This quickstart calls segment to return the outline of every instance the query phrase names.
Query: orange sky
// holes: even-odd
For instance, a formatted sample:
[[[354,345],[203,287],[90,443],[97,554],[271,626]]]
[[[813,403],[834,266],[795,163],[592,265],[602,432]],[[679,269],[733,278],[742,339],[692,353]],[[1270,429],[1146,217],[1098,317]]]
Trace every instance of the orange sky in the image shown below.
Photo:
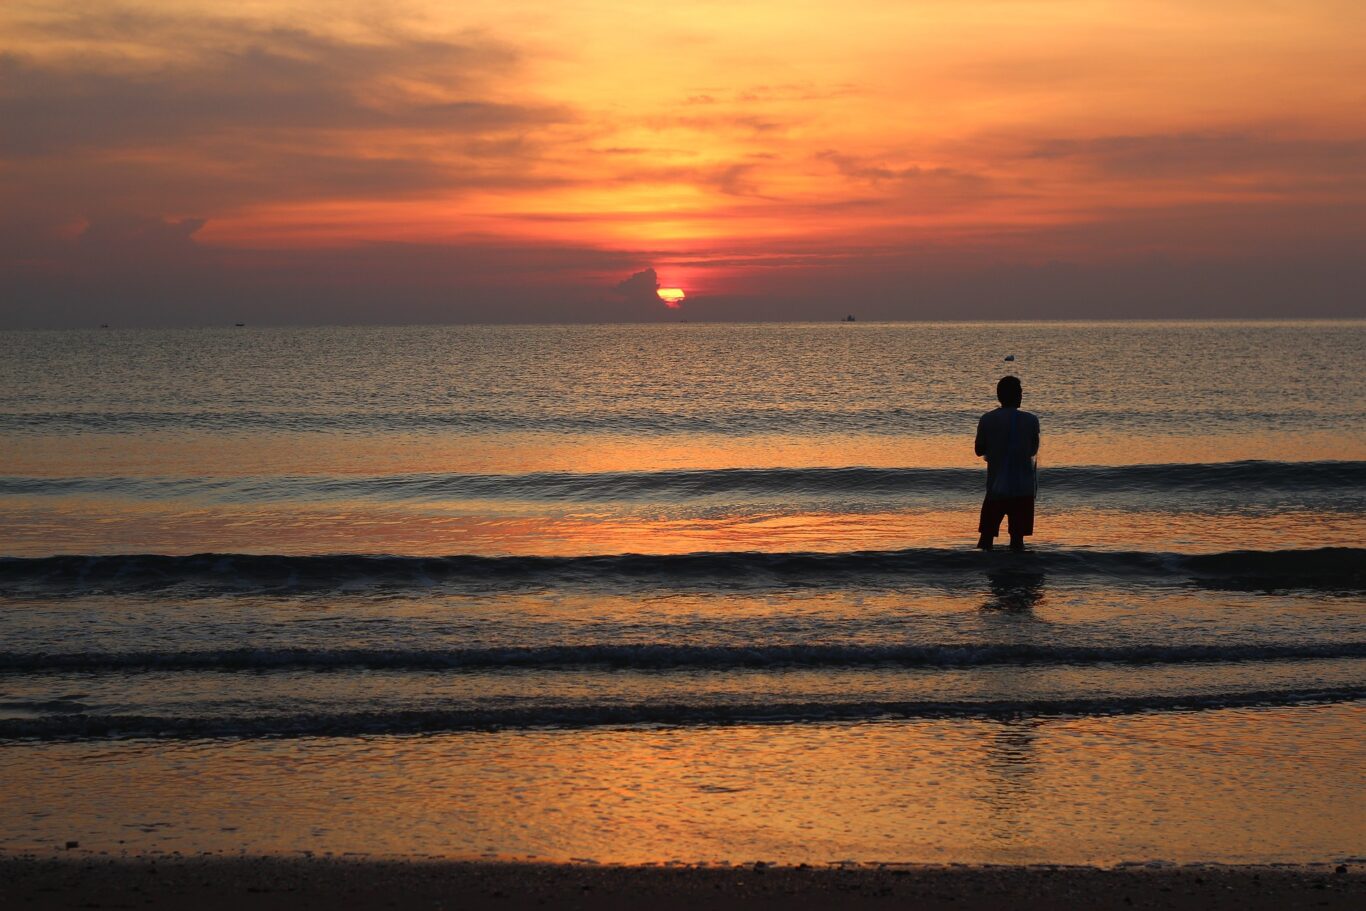
[[[1366,5],[1356,0],[1147,2],[898,0],[689,2],[655,10],[627,0],[410,2],[10,2],[0,9],[0,287],[0,325],[77,324],[109,311],[128,322],[210,322],[224,305],[266,322],[647,318],[821,318],[850,310],[891,318],[962,316],[1358,315],[1366,217]],[[654,281],[688,294],[678,311],[639,292]]]

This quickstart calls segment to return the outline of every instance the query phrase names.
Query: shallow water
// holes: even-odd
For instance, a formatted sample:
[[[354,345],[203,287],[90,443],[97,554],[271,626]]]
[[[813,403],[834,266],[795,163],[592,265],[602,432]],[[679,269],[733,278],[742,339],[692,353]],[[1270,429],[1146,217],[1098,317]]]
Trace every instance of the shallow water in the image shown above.
[[[10,792],[0,851],[44,851],[78,836],[83,851],[140,853],[209,851],[524,858],[610,862],[806,862],[1051,863],[1335,861],[1361,855],[1362,717],[1359,705],[1071,718],[956,719],[829,724],[593,729],[273,740],[22,743],[5,748],[6,770],[27,785]]]
[[[0,849],[17,850],[76,838],[105,850],[326,850],[620,860],[1307,861],[1366,853],[1361,826],[1361,704],[1366,695],[1366,423],[1360,421],[1366,322],[1324,323],[529,327],[0,333],[0,789],[23,798],[0,823]],[[1005,366],[1019,375],[1044,429],[1038,531],[1026,555],[971,551],[984,473],[971,454],[971,432]]]

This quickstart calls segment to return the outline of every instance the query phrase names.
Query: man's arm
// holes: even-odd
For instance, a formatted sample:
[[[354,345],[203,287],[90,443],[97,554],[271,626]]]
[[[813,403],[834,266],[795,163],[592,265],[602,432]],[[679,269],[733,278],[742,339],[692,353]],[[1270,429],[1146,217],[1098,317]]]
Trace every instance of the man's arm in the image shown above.
[[[985,456],[987,451],[987,442],[985,438],[985,426],[986,416],[984,415],[979,421],[976,433],[974,448],[977,456]]]
[[[1031,451],[1031,456],[1037,456],[1040,443],[1040,426],[1037,416],[1035,416],[1033,422],[1032,446]]]

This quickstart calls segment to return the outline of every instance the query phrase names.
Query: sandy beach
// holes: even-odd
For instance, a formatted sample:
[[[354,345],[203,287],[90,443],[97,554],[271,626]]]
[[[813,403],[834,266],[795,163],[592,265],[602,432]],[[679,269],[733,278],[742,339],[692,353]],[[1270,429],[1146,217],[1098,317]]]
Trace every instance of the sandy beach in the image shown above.
[[[906,906],[929,909],[1169,908],[1210,909],[1361,908],[1366,898],[1366,869],[1361,866],[1124,868],[1050,867],[776,867],[650,867],[311,858],[234,858],[212,857],[142,859],[11,857],[0,859],[0,905],[13,908],[195,908],[205,911],[232,908],[530,908],[543,906],[592,909],[638,908],[647,903],[655,911],[678,908],[849,908]]]

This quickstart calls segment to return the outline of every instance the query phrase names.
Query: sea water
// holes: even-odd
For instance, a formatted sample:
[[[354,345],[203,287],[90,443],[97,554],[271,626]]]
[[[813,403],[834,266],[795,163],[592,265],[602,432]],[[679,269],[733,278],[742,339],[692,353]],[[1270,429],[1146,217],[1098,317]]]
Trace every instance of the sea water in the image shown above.
[[[701,325],[149,330],[0,332],[0,850],[42,850],[74,840],[91,851],[347,852],[631,861],[1333,861],[1366,853],[1362,740],[1366,691],[1366,435],[1365,322],[1221,323]],[[1042,427],[1039,515],[1030,554],[973,551],[985,472],[971,451],[974,427],[1003,373],[1017,374]]]

